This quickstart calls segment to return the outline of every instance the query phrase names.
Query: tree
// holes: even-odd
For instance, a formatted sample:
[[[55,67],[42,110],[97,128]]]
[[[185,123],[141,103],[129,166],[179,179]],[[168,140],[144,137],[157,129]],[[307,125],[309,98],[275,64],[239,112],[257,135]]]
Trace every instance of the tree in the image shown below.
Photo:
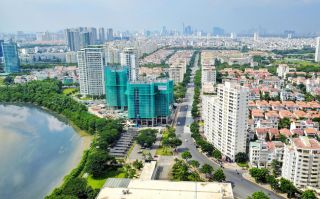
[[[261,191],[256,191],[258,192],[254,192],[251,196],[247,197],[247,199],[270,199],[265,193]]]
[[[78,178],[71,179],[66,185],[63,191],[63,194],[66,195],[76,196],[78,198],[87,198],[87,181],[83,178],[82,178],[76,177]]]
[[[109,161],[114,161],[114,158],[108,155],[109,154],[105,151],[96,149],[89,154],[87,162],[85,167],[87,172],[93,175],[93,177],[98,177],[102,175],[105,171],[106,170],[108,165],[111,162]]]
[[[256,168],[251,168],[249,171],[250,174],[257,182],[266,183],[267,179],[267,177],[269,174],[269,170],[265,168],[260,168],[262,169]]]
[[[265,139],[266,142],[269,142],[270,141],[270,137],[269,133],[267,133]]]
[[[200,164],[198,161],[194,160],[190,160],[189,163],[190,165],[196,168],[199,168]]]
[[[125,174],[125,178],[134,178],[136,175],[136,171],[135,169],[130,166],[132,165],[126,164],[122,167],[122,170]]]
[[[207,174],[211,174],[213,171],[214,170],[212,166],[208,164],[204,164],[204,166],[203,164],[200,170],[202,173]]]
[[[237,155],[236,153],[235,160],[237,163],[244,163],[248,161],[248,157],[247,153],[241,152],[240,151]]]
[[[289,129],[290,127],[291,122],[289,118],[282,118],[284,119],[280,119],[278,125],[278,129],[282,129],[285,128]]]
[[[219,168],[219,169],[214,172],[213,176],[213,180],[216,181],[220,182],[225,181],[225,176],[223,170]]]
[[[220,158],[221,160],[222,156],[221,152],[217,149],[216,148],[213,152],[213,154],[212,154],[214,158],[219,160]]]
[[[187,164],[186,164],[181,160],[175,159],[175,163],[172,168],[171,175],[172,173],[172,178],[173,180],[182,181],[187,181],[188,179],[189,172],[188,171],[189,169]]]
[[[294,186],[292,182],[286,179],[282,178],[281,178],[279,182],[279,188],[281,192],[286,193],[287,193],[288,198],[290,198],[294,196],[297,191],[296,187]]]
[[[145,130],[141,130],[140,129],[139,134],[136,139],[139,145],[140,144],[142,146],[147,147],[151,147],[156,140],[156,136],[157,130],[151,129],[143,129]]]
[[[133,162],[133,167],[139,170],[142,168],[143,168],[143,164],[141,160],[140,162],[138,159]]]
[[[187,160],[192,158],[192,156],[190,152],[188,151],[186,151],[182,153],[181,156],[184,160]]]
[[[282,164],[280,161],[276,160],[272,160],[271,164],[272,172],[273,170],[273,175],[277,176],[276,177],[280,176],[281,172]]]
[[[273,190],[278,191],[279,189],[279,180],[278,180],[272,175],[268,175],[266,179],[267,180],[267,184],[268,182]]]
[[[6,76],[3,81],[5,83],[3,84],[9,85],[14,83],[14,78],[11,76]]]
[[[312,190],[306,190],[302,193],[301,198],[302,199],[316,199],[317,198],[315,192]]]

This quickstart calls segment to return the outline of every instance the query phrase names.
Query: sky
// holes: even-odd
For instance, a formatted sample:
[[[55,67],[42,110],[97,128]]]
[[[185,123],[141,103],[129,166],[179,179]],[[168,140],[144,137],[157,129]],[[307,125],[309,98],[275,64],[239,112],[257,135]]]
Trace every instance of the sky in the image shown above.
[[[198,30],[211,31],[213,26],[218,26],[223,28],[229,32],[239,32],[261,28],[268,30],[268,32],[281,32],[285,30],[294,30],[301,33],[314,32],[320,32],[320,0],[1,0],[0,7],[0,32],[14,32],[20,30],[27,32],[44,31],[57,31],[69,27],[87,26],[94,27],[111,27],[118,31],[135,30],[140,31],[147,30],[160,30],[164,25],[169,29],[182,30],[182,23],[189,25]]]

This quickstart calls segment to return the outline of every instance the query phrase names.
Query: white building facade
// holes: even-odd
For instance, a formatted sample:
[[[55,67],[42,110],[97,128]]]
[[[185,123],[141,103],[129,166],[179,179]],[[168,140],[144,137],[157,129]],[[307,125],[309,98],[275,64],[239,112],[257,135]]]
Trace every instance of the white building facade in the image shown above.
[[[229,160],[234,161],[236,154],[240,152],[246,152],[247,129],[248,127],[248,89],[238,84],[229,82],[225,82],[224,84],[219,84],[217,90],[217,95],[212,98],[208,98],[209,101],[207,101],[203,108],[203,112],[208,111],[207,115],[205,116],[204,123],[205,127],[204,129],[204,133],[210,143],[211,142],[214,146],[214,147],[221,151],[225,158]]]
[[[120,54],[120,62],[121,66],[125,66],[129,67],[129,79],[130,81],[134,81],[138,79],[137,74],[138,74],[137,69],[138,71],[138,59],[136,51],[136,49],[132,48],[125,48]]]
[[[311,139],[307,137],[302,136],[297,138],[293,138],[290,145],[286,145],[284,149],[284,154],[282,170],[282,177],[292,181],[295,186],[299,188],[305,188],[309,187],[320,188],[320,146],[319,142],[315,139]]]
[[[102,48],[86,48],[77,52],[77,55],[79,71],[80,94],[85,95],[93,95],[97,96],[105,94],[104,73],[103,66],[103,62],[104,52]]]
[[[320,37],[317,37],[316,41],[316,45],[315,58],[315,62],[320,62]]]
[[[215,66],[202,66],[201,77],[202,79],[201,80],[202,84],[209,83],[217,84],[216,83],[216,71]]]

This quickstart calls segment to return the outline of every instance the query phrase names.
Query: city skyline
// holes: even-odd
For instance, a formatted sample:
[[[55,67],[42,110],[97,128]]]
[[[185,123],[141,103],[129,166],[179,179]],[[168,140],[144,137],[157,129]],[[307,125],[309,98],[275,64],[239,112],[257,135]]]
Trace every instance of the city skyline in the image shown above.
[[[320,0],[283,0],[279,1],[271,0],[260,0],[258,1],[246,0],[237,1],[233,0],[226,2],[219,0],[184,1],[180,0],[172,2],[168,0],[152,2],[141,0],[133,2],[128,0],[114,1],[102,1],[98,0],[88,2],[83,0],[77,1],[48,1],[44,2],[37,0],[26,0],[17,2],[16,0],[4,0],[2,3],[6,9],[0,13],[0,18],[7,19],[0,24],[1,32],[14,32],[19,30],[30,31],[54,31],[61,30],[68,27],[87,26],[102,27],[112,27],[118,31],[133,30],[142,31],[147,29],[152,30],[159,30],[163,26],[167,26],[168,29],[182,30],[182,24],[190,25],[198,30],[202,30],[210,32],[214,26],[222,27],[229,32],[236,32],[264,30],[271,32],[281,32],[285,30],[293,30],[304,33],[311,32],[320,32],[319,24],[314,23],[315,19],[320,18],[320,13],[317,12],[320,5]],[[28,21],[21,23],[21,18],[28,16]]]

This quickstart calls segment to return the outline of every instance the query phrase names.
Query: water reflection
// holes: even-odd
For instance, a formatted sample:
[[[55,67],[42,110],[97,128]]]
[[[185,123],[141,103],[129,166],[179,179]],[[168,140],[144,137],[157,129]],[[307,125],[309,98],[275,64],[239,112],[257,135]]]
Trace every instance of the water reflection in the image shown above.
[[[45,112],[34,107],[7,105],[0,105],[0,198],[10,199],[15,198],[33,199],[42,198],[59,183],[64,176],[75,166],[81,154],[81,138],[74,131],[71,127],[60,121],[55,117]]]

